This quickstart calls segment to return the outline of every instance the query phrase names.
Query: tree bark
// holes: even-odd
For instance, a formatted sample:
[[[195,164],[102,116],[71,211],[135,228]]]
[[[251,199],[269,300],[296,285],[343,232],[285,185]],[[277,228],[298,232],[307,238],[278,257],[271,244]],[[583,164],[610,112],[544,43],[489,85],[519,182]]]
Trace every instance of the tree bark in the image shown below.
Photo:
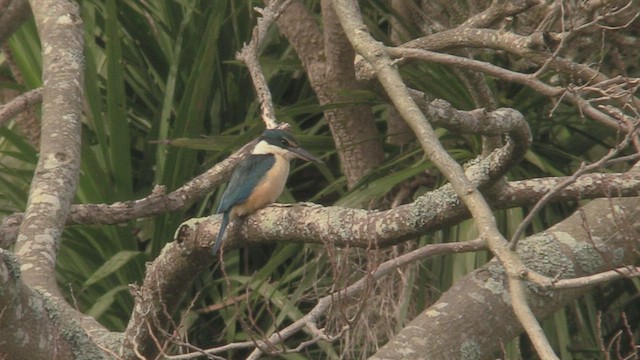
[[[322,0],[323,30],[318,27],[306,8],[300,1],[294,0],[286,9],[277,22],[279,29],[293,46],[306,69],[307,75],[321,105],[334,105],[358,101],[353,92],[367,90],[356,81],[353,63],[355,54],[342,29],[330,1]],[[341,163],[341,167],[346,177],[348,188],[352,187],[365,175],[380,165],[383,159],[382,142],[375,124],[373,115],[369,106],[359,105],[350,105],[324,111],[325,115],[332,132]]]
[[[419,315],[370,359],[447,359],[451,358],[480,359],[494,358],[501,345],[509,341],[523,331],[513,312],[507,290],[504,268],[494,260],[464,277],[442,295],[438,301]],[[638,233],[640,229],[640,198],[606,198],[593,201],[562,222],[543,232],[521,240],[518,253],[528,267],[550,277],[573,278],[592,274],[633,263],[637,256],[634,251],[640,244]],[[590,290],[586,287],[569,290],[551,290],[529,285],[528,298],[532,310],[539,319],[545,318]]]

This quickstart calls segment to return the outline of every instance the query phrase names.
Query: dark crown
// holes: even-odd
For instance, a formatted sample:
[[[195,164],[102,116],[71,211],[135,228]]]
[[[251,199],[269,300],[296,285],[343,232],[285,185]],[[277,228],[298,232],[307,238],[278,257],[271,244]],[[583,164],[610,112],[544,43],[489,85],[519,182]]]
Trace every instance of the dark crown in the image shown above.
[[[269,129],[264,131],[260,137],[262,141],[263,140],[272,145],[284,148],[298,147],[298,144],[296,140],[293,135],[286,131],[275,129]]]

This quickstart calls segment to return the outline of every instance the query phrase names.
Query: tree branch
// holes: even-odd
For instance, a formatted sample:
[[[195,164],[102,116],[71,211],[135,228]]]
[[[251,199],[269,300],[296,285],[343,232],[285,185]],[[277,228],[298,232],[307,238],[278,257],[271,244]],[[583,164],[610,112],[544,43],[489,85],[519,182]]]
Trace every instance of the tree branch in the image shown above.
[[[14,251],[21,268],[21,282],[13,284],[20,297],[26,295],[22,282],[38,293],[31,295],[31,299],[39,298],[44,305],[44,311],[57,327],[64,325],[65,331],[61,333],[73,352],[82,351],[91,353],[95,347],[87,332],[103,339],[108,332],[94,319],[83,315],[68,305],[60,294],[56,283],[55,270],[57,250],[73,196],[76,190],[80,160],[80,137],[81,123],[80,119],[83,96],[83,58],[82,25],[77,4],[71,2],[51,0],[33,0],[31,4],[43,47],[43,76],[42,135],[40,156],[32,182],[27,209],[19,229]],[[54,341],[58,335],[53,335],[50,342],[44,342],[40,351],[55,355],[57,346],[63,346]],[[30,306],[28,300],[20,305]],[[50,328],[45,324],[44,329]]]
[[[262,15],[257,19],[257,24],[254,28],[251,41],[242,48],[236,55],[236,59],[244,62],[248,68],[261,105],[261,117],[267,129],[272,129],[277,127],[277,123],[271,95],[265,76],[261,70],[258,58],[259,50],[263,45],[266,34],[269,28],[276,20],[284,10],[288,4],[289,0],[282,1],[278,0],[273,0],[263,9],[255,9]]]
[[[38,88],[25,93],[11,100],[10,102],[0,106],[0,126],[3,126],[5,123],[18,114],[26,110],[36,104],[42,101],[42,88]]]
[[[475,70],[491,75],[506,81],[523,84],[529,87],[543,95],[560,100],[565,100],[571,103],[581,110],[584,114],[601,123],[617,130],[631,131],[631,129],[624,123],[595,108],[586,100],[576,93],[563,88],[548,85],[531,75],[514,72],[485,62],[452,55],[437,53],[424,50],[404,48],[389,48],[388,51],[393,56],[407,58],[418,58],[427,61],[452,65]]]
[[[523,276],[541,278],[526,268],[517,255],[509,250],[506,240],[498,230],[490,208],[481,194],[467,178],[460,166],[449,156],[438,140],[437,136],[416,104],[412,101],[400,75],[382,44],[375,41],[368,32],[362,20],[356,3],[349,0],[333,0],[336,11],[343,27],[353,46],[374,68],[378,79],[389,95],[397,109],[415,133],[427,155],[446,177],[460,198],[471,211],[481,238],[485,240],[492,252],[504,266],[510,279],[510,284],[514,291],[510,293],[513,305],[519,308],[517,312],[540,356],[545,359],[552,359],[556,358],[546,338],[540,335],[542,331],[539,324],[529,316],[524,316],[528,311],[526,299],[520,296],[523,292],[515,291],[516,286],[522,286],[519,282]]]
[[[108,332],[91,318],[80,314],[62,301],[44,291],[34,290],[23,281],[18,261],[13,253],[0,249],[0,319],[0,356],[8,356],[8,359],[21,359],[28,353],[29,359],[40,360],[62,360],[77,358],[79,354],[89,359],[102,359],[102,348],[96,342],[102,343],[106,347],[118,347],[122,339],[121,334]]]
[[[316,20],[299,0],[293,0],[277,22],[279,30],[291,43],[303,64],[312,87],[321,105],[326,106],[359,101],[354,99],[352,92],[367,89],[356,81],[353,68],[353,51],[334,15],[334,11],[330,1],[325,0],[321,2],[323,17],[323,31],[318,27]],[[352,187],[363,176],[379,166],[384,157],[381,138],[376,127],[370,107],[356,104],[351,106],[334,108],[330,107],[324,112],[331,129],[341,163],[341,167],[346,177],[348,187]]]
[[[491,27],[497,22],[509,16],[513,16],[523,12],[532,7],[538,5],[543,1],[539,0],[519,0],[515,1],[511,0],[492,0],[490,6],[482,12],[472,16],[459,26],[459,28],[476,28]]]
[[[521,240],[518,252],[528,266],[550,277],[561,278],[555,282],[562,289],[566,283],[571,290],[551,290],[553,286],[542,288],[529,284],[526,296],[536,317],[544,318],[588,292],[590,287],[574,287],[574,278],[578,281],[612,276],[609,269],[635,262],[639,255],[632,250],[638,243],[637,231],[640,231],[640,223],[634,220],[640,216],[639,198],[596,199],[570,217],[543,232]],[[403,329],[371,359],[384,359],[389,360],[406,358],[407,354],[419,354],[423,357],[436,359],[463,358],[472,354],[475,359],[486,359],[493,358],[501,345],[521,333],[522,328],[512,310],[510,300],[507,294],[505,269],[494,260],[463,278],[443,294],[437,302],[433,304]],[[447,332],[442,331],[441,324],[447,324]],[[580,278],[590,274],[599,274],[592,277]],[[589,223],[589,230],[585,228],[584,223]]]
[[[81,115],[83,92],[83,49],[82,26],[77,5],[73,3],[50,0],[34,0],[31,4],[43,46],[43,84],[44,82],[41,151],[31,187],[26,213],[20,228],[16,246],[16,253],[21,264],[25,282],[31,286],[59,295],[55,277],[55,261],[60,238],[72,200],[76,190],[80,161],[80,151]]]

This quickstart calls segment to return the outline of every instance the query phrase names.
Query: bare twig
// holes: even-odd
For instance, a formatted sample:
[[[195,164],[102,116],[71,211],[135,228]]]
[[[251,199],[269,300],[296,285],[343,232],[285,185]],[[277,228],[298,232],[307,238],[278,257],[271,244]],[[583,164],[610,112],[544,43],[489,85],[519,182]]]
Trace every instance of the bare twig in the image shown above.
[[[417,105],[411,99],[409,93],[384,46],[373,39],[367,31],[355,2],[348,0],[334,0],[333,3],[345,31],[356,51],[362,55],[374,67],[378,79],[389,95],[397,109],[415,133],[427,155],[442,172],[449,181],[456,193],[469,209],[472,214],[481,237],[504,266],[509,278],[510,293],[515,312],[531,339],[539,355],[544,359],[557,359],[540,326],[528,307],[522,283],[522,276],[546,282],[546,278],[526,268],[519,257],[508,249],[506,240],[498,231],[490,208],[484,198],[468,179],[459,165],[448,155]]]
[[[586,287],[620,278],[640,277],[640,267],[623,267],[591,275],[582,277],[567,279],[560,279],[551,283],[549,287],[556,289],[566,289]]]
[[[489,27],[506,17],[513,16],[518,14],[524,12],[531,7],[540,4],[542,0],[521,0],[517,1],[507,0],[492,0],[490,6],[483,11],[471,17],[458,27],[461,28],[476,28]]]
[[[273,0],[263,9],[256,8],[254,9],[262,15],[257,19],[257,24],[254,28],[252,38],[249,44],[245,44],[241,51],[236,54],[236,59],[243,61],[247,66],[251,75],[261,106],[261,113],[262,119],[269,130],[278,126],[276,119],[271,93],[268,87],[267,81],[260,67],[258,56],[260,49],[264,42],[265,37],[269,28],[277,19],[284,10],[288,4],[290,0]]]
[[[42,101],[42,88],[37,88],[21,95],[11,100],[10,102],[0,106],[0,126],[2,126],[9,120],[18,114],[28,109],[32,106]]]
[[[491,75],[506,81],[518,83],[525,85],[529,87],[543,95],[568,101],[580,109],[584,114],[601,123],[615,129],[629,131],[625,124],[600,111],[592,106],[588,101],[579,96],[576,92],[546,84],[538,79],[534,76],[520,73],[505,69],[485,62],[447,54],[443,54],[420,49],[399,47],[397,48],[387,48],[391,56],[410,58],[417,58],[427,61],[452,65],[475,70]]]
[[[169,194],[165,194],[164,186],[156,186],[150,195],[142,199],[120,202],[112,204],[82,204],[72,205],[66,224],[70,225],[79,224],[116,224],[144,217],[156,215],[177,210],[189,205],[198,198],[210,191],[228,178],[231,172],[237,163],[246,157],[255,144],[255,140],[246,145],[224,160]],[[13,244],[17,235],[17,228],[23,220],[24,214],[16,213],[4,218],[0,227],[0,246],[5,247]]]
[[[256,347],[247,359],[257,359],[262,353],[261,347],[274,346],[288,339],[293,335],[302,330],[312,335],[313,339],[308,341],[323,340],[329,341],[337,339],[337,336],[327,337],[315,324],[329,309],[335,298],[346,299],[354,297],[361,293],[366,287],[370,279],[377,281],[399,268],[416,261],[451,253],[460,253],[476,251],[486,249],[485,242],[479,239],[469,241],[454,243],[430,244],[382,263],[379,267],[359,280],[345,288],[337,291],[319,299],[315,307],[304,316],[285,328],[278,331],[265,340],[258,340],[255,345]],[[246,348],[254,342],[244,342],[231,344],[216,348],[204,350],[208,355],[236,348]],[[168,357],[173,360],[188,359],[202,355],[201,351]],[[297,346],[308,345],[306,341]]]
[[[626,148],[635,136],[635,131],[627,134],[624,139],[616,148],[612,149],[604,156],[594,163],[587,165],[583,163],[577,171],[571,176],[557,185],[556,187],[552,189],[540,199],[518,226],[513,235],[510,242],[511,249],[515,250],[519,240],[526,228],[542,208],[555,196],[563,189],[573,183],[582,175],[586,173],[602,167],[606,163],[613,158],[622,150]]]

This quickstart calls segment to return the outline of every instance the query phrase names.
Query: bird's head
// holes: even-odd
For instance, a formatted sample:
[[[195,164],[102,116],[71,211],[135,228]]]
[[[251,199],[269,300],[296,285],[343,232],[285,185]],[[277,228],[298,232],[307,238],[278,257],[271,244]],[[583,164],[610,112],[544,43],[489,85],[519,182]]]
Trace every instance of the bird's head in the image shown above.
[[[290,132],[277,129],[268,129],[263,132],[259,138],[258,142],[253,151],[253,154],[278,154],[289,160],[295,157],[308,161],[311,161],[321,163],[322,161],[312,154],[299,146],[296,140]]]

